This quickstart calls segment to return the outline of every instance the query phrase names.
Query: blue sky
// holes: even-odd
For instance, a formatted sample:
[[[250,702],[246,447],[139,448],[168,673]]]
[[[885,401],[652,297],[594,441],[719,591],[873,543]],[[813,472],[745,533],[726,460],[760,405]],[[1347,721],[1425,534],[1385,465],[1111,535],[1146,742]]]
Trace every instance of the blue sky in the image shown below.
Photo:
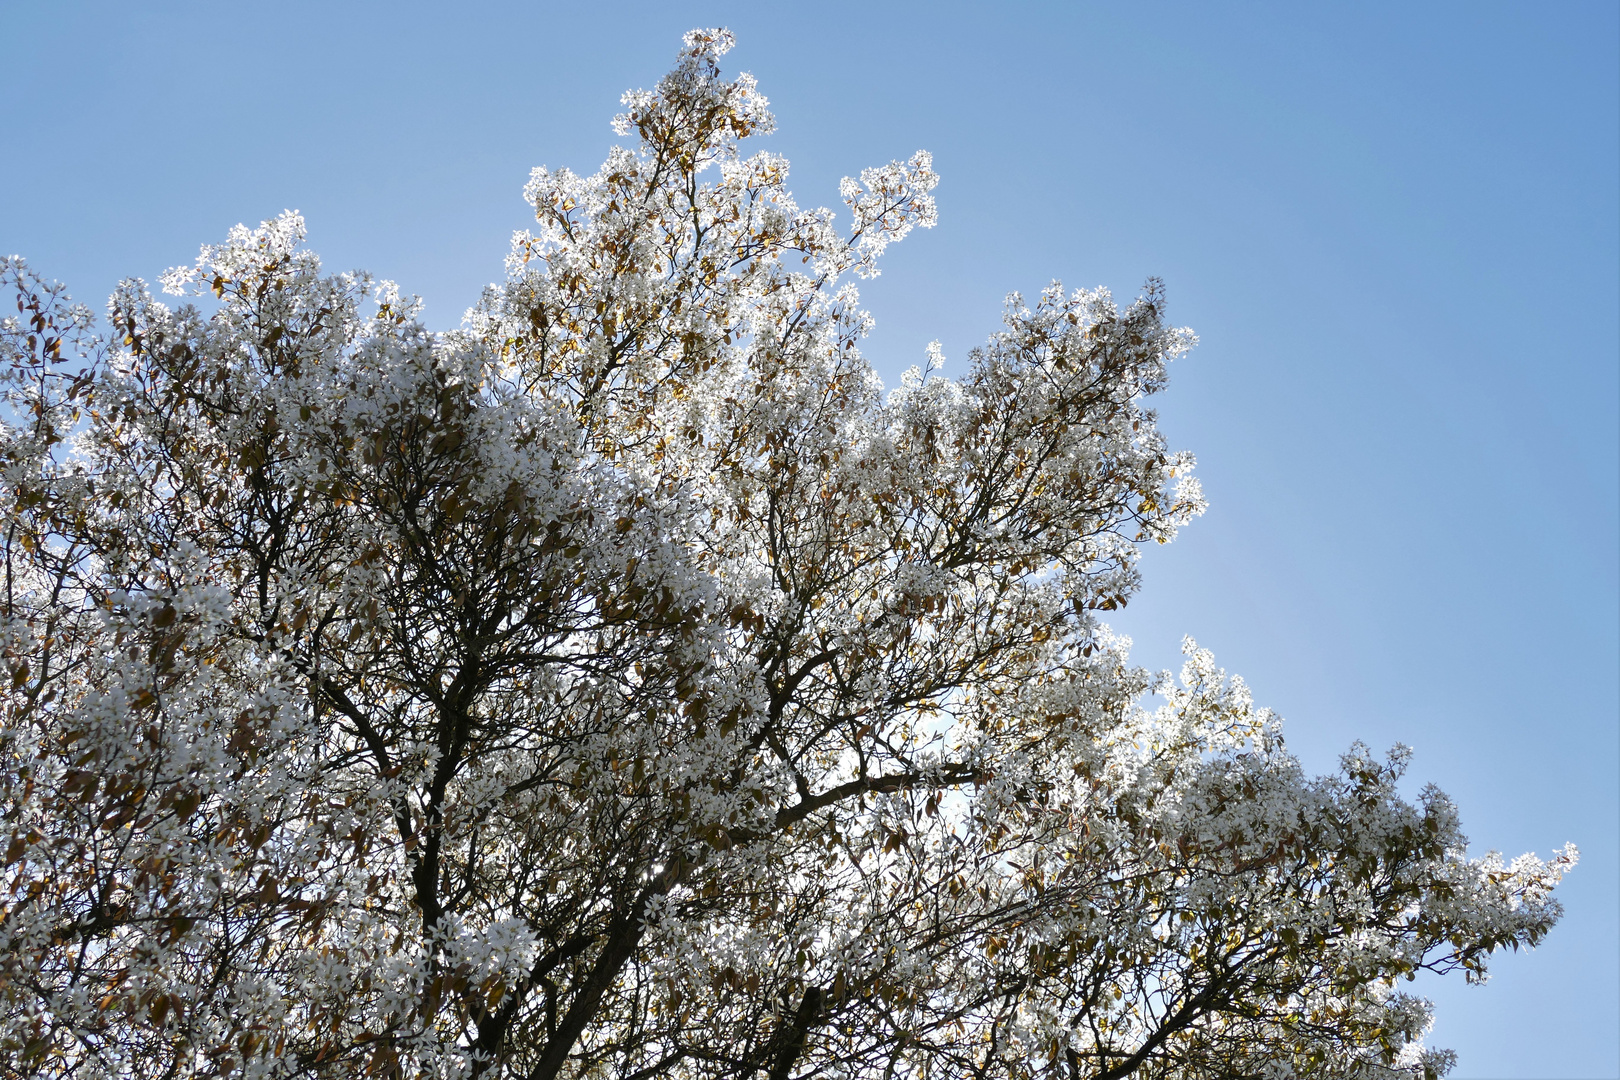
[[[1173,445],[1196,451],[1211,510],[1170,547],[1147,553],[1145,590],[1117,620],[1150,667],[1175,666],[1180,636],[1191,633],[1286,718],[1290,746],[1321,771],[1353,740],[1414,746],[1413,788],[1432,779],[1457,799],[1476,849],[1547,852],[1573,839],[1584,859],[1563,890],[1567,918],[1540,950],[1502,958],[1488,987],[1420,983],[1439,1005],[1434,1042],[1460,1050],[1459,1078],[1563,1078],[1620,1076],[1620,860],[1617,520],[1620,516],[1620,7],[1612,3],[1315,5],[1089,4],[341,4],[10,3],[0,7],[9,142],[0,171],[0,243],[97,305],[121,275],[157,276],[236,224],[299,208],[329,268],[365,267],[425,297],[429,324],[448,328],[500,268],[509,234],[529,221],[518,193],[533,164],[592,170],[615,139],[607,126],[623,89],[654,83],[691,25],[728,25],[740,38],[729,67],[754,72],[780,119],[768,146],[789,156],[800,203],[835,203],[838,177],[927,147],[941,174],[939,227],[895,247],[863,294],[878,321],[866,352],[890,381],[938,337],[956,371],[997,322],[1006,291],[1106,284],[1126,298],[1151,274],[1167,280],[1172,318],[1197,330],[1203,344],[1177,367],[1160,416]]]

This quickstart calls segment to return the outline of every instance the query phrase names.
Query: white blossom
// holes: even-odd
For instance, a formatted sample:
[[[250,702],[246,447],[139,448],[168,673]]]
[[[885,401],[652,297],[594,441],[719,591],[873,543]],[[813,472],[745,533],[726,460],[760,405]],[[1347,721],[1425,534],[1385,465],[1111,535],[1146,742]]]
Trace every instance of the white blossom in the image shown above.
[[[1179,680],[1143,672],[1101,619],[1135,593],[1141,546],[1169,541],[1205,507],[1190,454],[1169,449],[1148,402],[1195,337],[1169,325],[1159,282],[1123,305],[1101,288],[1008,297],[1003,328],[947,379],[939,343],[887,394],[859,348],[872,323],[851,280],[874,277],[886,246],[936,222],[932,160],[924,151],[841,183],[842,211],[798,207],[782,156],[741,147],[775,124],[753,79],[720,75],[729,32],[695,30],[657,88],[624,95],[618,146],[595,175],[539,167],[524,190],[537,224],[513,238],[505,273],[453,333],[425,329],[419,300],[362,274],[324,275],[295,212],[229,235],[162,279],[169,293],[213,298],[169,307],[132,278],[111,297],[106,328],[14,258],[2,270],[20,313],[0,321],[0,505],[7,517],[0,645],[10,682],[0,723],[0,1073],[69,1077],[980,1077],[1431,1076],[1455,1059],[1424,1045],[1430,1006],[1396,989],[1421,969],[1484,978],[1492,951],[1536,945],[1559,917],[1553,889],[1576,855],[1468,858],[1455,807],[1436,789],[1400,796],[1411,752],[1350,748],[1336,774],[1311,778],[1285,749],[1278,720],[1190,640]]]

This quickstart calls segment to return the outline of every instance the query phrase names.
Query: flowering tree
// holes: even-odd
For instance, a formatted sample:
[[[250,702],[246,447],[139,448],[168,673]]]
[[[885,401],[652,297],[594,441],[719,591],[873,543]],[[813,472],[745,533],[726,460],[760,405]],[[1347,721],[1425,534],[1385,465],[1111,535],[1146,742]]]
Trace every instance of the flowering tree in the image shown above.
[[[848,223],[792,202],[781,157],[738,149],[773,122],[752,81],[718,74],[728,34],[696,31],[656,91],[630,93],[616,129],[639,140],[589,177],[537,169],[526,192],[539,220],[459,332],[429,334],[391,285],[321,273],[295,214],[233,233],[164,284],[205,300],[171,309],[128,280],[110,300],[110,333],[14,259],[4,267],[19,313],[0,324],[5,588],[0,634],[8,673],[0,767],[0,1072],[69,1077],[1029,1077],[1384,1076],[1444,1072],[1450,1055],[1421,1048],[1429,1007],[1394,987],[1421,968],[1482,977],[1493,949],[1536,944],[1558,917],[1551,889],[1575,857],[1468,860],[1452,806],[1438,790],[1400,797],[1404,750],[1380,761],[1356,747],[1333,777],[1305,777],[1265,712],[1191,644],[1179,684],[1137,670],[1097,616],[1133,593],[1139,545],[1166,541],[1203,506],[1187,454],[1169,453],[1144,402],[1193,337],[1167,325],[1157,283],[1121,311],[1105,291],[1010,298],[1005,323],[957,382],[915,369],[887,396],[857,349],[869,324],[848,278],[872,276],[885,245],[935,221],[926,153],[843,182]]]

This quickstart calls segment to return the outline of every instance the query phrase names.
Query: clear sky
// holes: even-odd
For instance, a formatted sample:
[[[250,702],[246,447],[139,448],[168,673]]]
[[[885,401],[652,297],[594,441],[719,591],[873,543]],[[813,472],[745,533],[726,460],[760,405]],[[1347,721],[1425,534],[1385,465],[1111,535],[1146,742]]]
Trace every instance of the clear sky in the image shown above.
[[[1525,4],[790,4],[42,3],[0,1],[6,144],[0,155],[0,243],[97,305],[120,276],[156,277],[235,225],[298,208],[330,269],[367,268],[425,297],[429,324],[448,329],[501,267],[509,232],[528,223],[519,192],[533,164],[592,171],[615,139],[607,125],[625,88],[651,85],[669,65],[685,28],[725,24],[740,38],[728,67],[754,72],[779,117],[768,146],[789,156],[801,204],[835,204],[838,177],[927,147],[940,173],[940,225],[892,250],[864,295],[878,322],[866,352],[890,382],[938,337],[955,371],[996,324],[1006,291],[1106,284],[1127,299],[1150,274],[1167,280],[1173,318],[1199,332],[1203,344],[1177,367],[1160,416],[1173,445],[1196,451],[1211,510],[1170,547],[1147,553],[1145,590],[1117,620],[1150,667],[1175,666],[1180,636],[1190,633],[1286,718],[1290,746],[1319,771],[1353,740],[1415,747],[1411,789],[1431,780],[1456,797],[1476,849],[1543,853],[1573,839],[1584,858],[1563,889],[1566,919],[1538,951],[1500,958],[1489,986],[1421,982],[1440,1008],[1433,1042],[1460,1050],[1459,1078],[1588,1078],[1619,1076],[1620,891],[1617,718],[1620,713],[1620,476],[1620,4],[1568,2]]]

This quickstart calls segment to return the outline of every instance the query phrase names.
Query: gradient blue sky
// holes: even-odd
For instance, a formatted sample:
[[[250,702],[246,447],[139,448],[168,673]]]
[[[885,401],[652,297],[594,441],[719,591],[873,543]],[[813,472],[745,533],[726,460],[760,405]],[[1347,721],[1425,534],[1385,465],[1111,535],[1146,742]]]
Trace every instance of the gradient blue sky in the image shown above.
[[[518,193],[533,164],[592,171],[614,139],[607,125],[623,89],[654,83],[691,25],[729,25],[740,37],[728,67],[754,72],[780,119],[768,145],[791,158],[800,203],[835,203],[838,177],[927,147],[941,172],[939,228],[907,239],[863,293],[878,322],[866,352],[890,382],[938,337],[956,371],[997,322],[1006,291],[1105,284],[1128,298],[1150,274],[1167,279],[1173,319],[1196,329],[1203,345],[1177,367],[1160,414],[1173,445],[1194,449],[1212,509],[1171,547],[1147,553],[1145,589],[1117,621],[1150,667],[1176,666],[1181,635],[1192,634],[1288,719],[1289,745],[1319,771],[1353,740],[1414,746],[1412,789],[1432,779],[1457,799],[1477,850],[1538,851],[1577,841],[1584,861],[1562,890],[1567,917],[1540,950],[1502,958],[1488,987],[1426,981],[1440,1012],[1432,1043],[1459,1049],[1463,1079],[1620,1076],[1620,861],[1617,524],[1620,484],[1620,4],[804,4],[28,3],[0,3],[8,143],[0,164],[0,243],[97,305],[121,275],[156,276],[237,224],[300,208],[330,269],[367,268],[425,297],[429,324],[448,328],[501,267],[509,233],[529,221]]]

